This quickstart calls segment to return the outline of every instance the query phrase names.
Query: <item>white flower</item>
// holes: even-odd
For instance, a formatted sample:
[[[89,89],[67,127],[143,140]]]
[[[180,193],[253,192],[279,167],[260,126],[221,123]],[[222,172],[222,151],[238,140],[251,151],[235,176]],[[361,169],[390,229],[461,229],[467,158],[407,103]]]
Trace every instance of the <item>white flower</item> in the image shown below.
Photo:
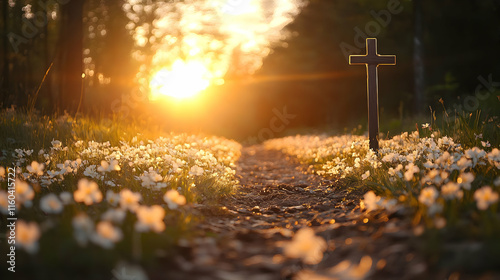
[[[354,167],[356,168],[360,168],[361,164],[360,166],[361,159],[358,157],[356,157],[354,161]]]
[[[436,188],[432,187],[427,187],[423,189],[422,189],[420,194],[418,200],[420,203],[424,204],[429,207],[433,204],[438,196],[438,192],[437,192]]]
[[[489,142],[489,141],[484,142],[486,141],[481,141],[482,146],[485,147],[490,147],[491,145]]]
[[[468,159],[464,156],[465,157],[461,157],[456,163],[459,170],[465,170],[467,168],[472,167],[472,161]]]
[[[303,228],[296,232],[291,241],[286,243],[284,247],[284,255],[290,258],[298,258],[302,259],[304,263],[309,264],[318,264],[323,258],[323,253],[327,247],[326,241],[320,236],[316,236],[314,230],[307,227],[308,228]]]
[[[420,170],[419,168],[412,163],[410,163],[405,167],[407,171],[404,173],[404,177],[406,181],[411,181],[413,179],[414,175],[414,173],[418,173]]]
[[[97,166],[97,171],[100,172],[107,172],[109,167],[109,163],[106,162],[108,161],[103,160],[102,159],[101,164],[98,168]]]
[[[448,151],[446,151],[436,160],[436,164],[441,166],[444,168],[446,168],[452,164],[453,164],[454,159]]]
[[[186,204],[186,198],[182,195],[177,192],[179,191],[174,190],[170,190],[166,192],[163,198],[164,200],[167,204],[170,209],[177,209],[178,206],[181,206]]]
[[[363,204],[365,208],[369,211],[377,210],[379,207],[379,203],[381,199],[381,197],[376,195],[373,191],[370,191],[364,194]]]
[[[448,182],[448,183],[442,186],[441,189],[441,193],[443,197],[443,198],[448,199],[448,200],[457,198],[460,199],[463,197],[463,192],[460,188],[459,184],[458,184],[454,182]]]
[[[362,180],[365,180],[370,177],[370,171],[369,170],[367,171],[363,174],[362,174],[361,178],[362,176]]]
[[[100,179],[99,180],[103,178],[103,176],[98,173],[97,173],[95,165],[89,165],[85,170],[83,174],[88,177],[96,179]]]
[[[398,210],[399,208],[397,204],[398,204],[398,201],[395,199],[381,199],[378,203],[379,206],[390,212],[394,212]]]
[[[438,140],[438,146],[442,147],[443,146],[453,146],[455,144],[452,138],[450,138],[445,136],[439,139]]]
[[[344,170],[344,175],[347,175],[353,172],[353,167],[348,166],[348,168],[347,166]]]
[[[43,175],[44,164],[41,164],[36,161],[34,161],[30,164],[32,165],[27,166],[27,169],[29,172],[39,176]]]
[[[474,180],[474,176],[473,174],[469,172],[470,173],[462,173],[458,176],[457,181],[457,183],[459,183],[461,187],[467,190],[470,190],[471,188],[471,184]]]
[[[466,157],[472,160],[472,167],[476,166],[476,165],[481,158],[485,157],[486,154],[485,151],[477,147],[473,147],[472,149],[469,149],[465,151],[465,155],[468,156]]]
[[[204,173],[204,169],[196,165],[194,165],[194,166],[190,168],[189,174],[196,176],[200,176]]]
[[[359,264],[352,262],[348,260],[344,260],[328,270],[328,275],[332,277],[326,278],[322,276],[310,275],[305,274],[306,270],[299,272],[297,279],[318,280],[336,279],[351,280],[360,280],[369,278],[373,265],[373,261],[371,257],[366,255],[360,259]]]
[[[185,163],[184,161],[178,158],[177,160],[176,158],[176,160],[172,162],[172,170],[176,173],[180,173],[182,171],[182,167]]]
[[[441,173],[436,169],[432,169],[434,170],[430,170],[422,179],[422,183],[432,183],[438,185],[440,185],[443,181],[443,180],[447,178],[449,174],[445,172],[441,172]]]
[[[75,169],[78,167],[69,160],[66,160],[63,164],[59,164],[55,165],[61,170],[58,173],[63,175],[64,174],[78,171]]]
[[[77,202],[82,202],[88,205],[101,202],[103,197],[101,192],[98,187],[97,183],[90,181],[85,178],[79,180],[78,184],[78,188],[74,193],[74,200]]]
[[[500,185],[500,176],[496,178],[493,183],[495,185],[493,186],[499,187]]]
[[[166,187],[166,184],[161,182],[163,179],[163,177],[155,171],[151,169],[149,172],[145,171],[139,178],[142,182],[141,184],[143,187],[160,189],[161,188]]]
[[[32,254],[38,252],[38,241],[40,237],[40,231],[38,225],[34,222],[30,222],[28,223],[23,220],[19,220],[16,224],[16,230],[15,228],[16,234],[15,238],[16,242],[15,245],[25,249],[28,253]]]
[[[489,186],[485,186],[475,191],[474,196],[474,198],[476,201],[478,209],[482,210],[486,210],[490,205],[495,203],[498,201],[499,197],[498,193],[492,190],[493,189]]]
[[[72,202],[73,200],[73,195],[69,192],[61,192],[59,195],[60,198],[63,204],[66,205]]]
[[[102,161],[101,162],[101,166],[99,166],[96,171],[103,172],[120,171],[121,169],[117,160],[111,160],[109,164],[108,162],[104,160]]]
[[[425,123],[423,124],[422,125],[423,130],[424,129],[429,128],[430,124],[429,123]]]
[[[135,229],[139,232],[145,232],[150,230],[154,231],[158,233],[164,231],[165,227],[165,223],[162,221],[165,215],[165,211],[162,207],[157,205],[150,206],[152,207],[142,206],[138,207],[136,212],[138,220],[135,225]]]
[[[31,186],[27,183],[19,179],[15,179],[16,193],[16,204],[18,205],[23,204],[26,206],[30,205],[31,201],[34,197],[35,194]]]
[[[116,208],[118,209],[109,209],[104,213],[103,213],[101,217],[103,220],[110,221],[117,223],[122,223],[126,215],[126,211],[120,208]]]
[[[395,168],[397,169],[389,168],[388,173],[392,176],[399,176],[397,177],[402,178],[403,175],[402,174],[400,171],[404,168],[403,167],[401,164],[397,164],[399,165]]]
[[[116,206],[120,200],[120,195],[119,193],[115,193],[111,190],[108,190],[106,193],[106,198],[107,202],[113,206]]]
[[[446,222],[447,223],[445,218],[441,217],[436,217],[434,221],[434,226],[438,229],[444,228],[446,226]]]
[[[116,185],[113,181],[109,180],[108,180],[104,182],[105,185],[113,187],[116,187]]]
[[[489,160],[494,161],[500,162],[500,150],[496,148],[495,148],[487,155]]]
[[[382,160],[384,162],[394,162],[392,161],[396,160],[397,155],[396,154],[391,152],[391,153],[388,154],[383,157]]]
[[[491,162],[495,165],[497,169],[500,169],[500,150],[496,148],[495,148],[487,155],[490,162]]]
[[[40,209],[46,213],[52,214],[56,214],[61,213],[63,209],[63,205],[56,194],[51,193],[51,194],[46,195],[42,198],[40,200]]]
[[[16,157],[21,158],[25,157],[24,156],[24,151],[21,149],[17,149],[13,150],[17,153]]]
[[[74,236],[76,240],[80,246],[84,246],[86,245],[93,234],[94,226],[94,224],[90,218],[85,214],[81,213],[72,218],[72,223],[74,231]]]
[[[91,237],[92,241],[98,245],[106,249],[109,249],[113,247],[115,243],[119,241],[123,238],[123,234],[121,230],[113,226],[110,222],[106,221],[102,221],[97,224],[96,228],[96,232]]]
[[[61,141],[57,140],[52,140],[51,143],[53,147],[53,148],[58,149],[62,147],[62,145]]]
[[[139,207],[139,202],[141,199],[141,194],[139,193],[135,193],[128,189],[123,189],[120,193],[120,207],[125,210],[129,210],[133,212]]]

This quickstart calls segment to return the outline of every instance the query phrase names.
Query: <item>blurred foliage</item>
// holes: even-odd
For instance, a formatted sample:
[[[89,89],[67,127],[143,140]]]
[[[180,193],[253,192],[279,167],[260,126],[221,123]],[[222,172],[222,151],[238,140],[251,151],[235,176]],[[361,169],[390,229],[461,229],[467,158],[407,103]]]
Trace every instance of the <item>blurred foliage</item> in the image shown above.
[[[289,30],[297,35],[289,40],[287,48],[276,48],[264,63],[260,73],[295,73],[340,72],[349,74],[334,78],[322,80],[277,82],[262,86],[267,95],[272,95],[275,99],[274,103],[286,102],[291,112],[298,113],[297,121],[307,126],[328,122],[341,127],[353,120],[366,123],[365,70],[361,67],[349,66],[339,46],[344,42],[355,47],[356,27],[366,32],[365,27],[371,22],[376,22],[372,14],[387,8],[388,1],[330,1],[312,0],[293,23],[288,26]],[[447,103],[456,102],[458,97],[474,95],[475,88],[481,84],[477,77],[492,75],[494,81],[500,81],[499,55],[496,50],[500,43],[500,34],[499,21],[500,5],[498,1],[484,1],[477,3],[466,1],[423,1],[424,56],[427,104],[420,104],[422,108],[439,105],[437,101],[442,97]],[[395,118],[412,116],[413,100],[413,16],[412,1],[399,1],[403,9],[401,13],[391,15],[391,19],[385,28],[381,28],[378,37],[378,51],[382,54],[397,54],[397,66],[384,66],[379,68],[379,99],[382,118]]]
[[[130,149],[124,147],[147,147],[152,155],[158,155],[158,146],[151,144],[165,141],[171,148],[162,151],[164,156],[173,151],[181,159],[185,147],[193,144],[194,150],[216,156],[217,165],[229,166],[228,158],[234,164],[239,154],[240,145],[232,141],[205,135],[177,135],[146,124],[140,120],[132,121],[125,125],[114,120],[102,118],[98,121],[84,117],[74,118],[68,115],[43,116],[12,109],[0,110],[0,167],[16,165],[27,174],[25,167],[33,161],[44,162],[46,174],[48,170],[57,171],[62,163],[78,159],[86,161],[79,169],[60,176],[49,185],[43,185],[40,177],[28,179],[36,194],[31,207],[17,205],[16,216],[20,220],[35,221],[41,225],[43,236],[40,240],[39,252],[34,256],[21,249],[16,250],[16,277],[10,279],[112,279],[118,262],[123,261],[140,265],[151,272],[165,267],[182,249],[178,244],[180,239],[188,240],[197,235],[196,226],[203,218],[202,214],[191,206],[174,210],[166,208],[166,230],[160,233],[149,232],[139,233],[133,229],[137,219],[135,213],[127,212],[120,226],[124,238],[111,250],[105,249],[94,243],[80,245],[74,237],[73,217],[83,212],[92,218],[92,223],[103,220],[101,215],[111,209],[115,209],[106,199],[93,205],[86,205],[72,202],[64,207],[62,212],[54,215],[42,211],[40,199],[48,194],[59,194],[64,191],[70,192],[72,197],[81,178],[92,178],[84,173],[87,166],[98,165],[105,152],[98,149],[122,150],[122,161]],[[215,169],[195,178],[189,175],[190,165],[200,163],[204,160],[192,153],[190,157],[185,157],[185,169],[172,175],[168,188],[177,190],[186,197],[188,203],[219,204],[222,198],[233,193],[234,182],[223,182],[221,173],[215,178],[211,176]],[[157,161],[154,166],[137,162],[132,165],[123,160],[120,172],[104,174],[101,179],[94,178],[105,198],[108,190],[115,192],[126,189],[142,194],[141,206],[164,205],[162,197],[167,189],[144,187],[139,177],[147,170],[163,170],[163,161]],[[0,191],[8,190],[7,180],[1,179]],[[60,140],[64,149],[54,149],[53,140]],[[0,250],[7,251],[9,245],[5,242],[0,242]],[[110,146],[90,146],[94,141],[101,144],[109,141]],[[114,180],[117,185],[112,187],[104,183],[105,180]],[[1,255],[0,260],[6,263],[7,255]],[[7,215],[0,211],[0,218],[5,220]],[[0,232],[5,237],[7,232],[5,227]],[[84,148],[92,153],[83,153]],[[165,168],[163,172],[170,172],[169,168]],[[228,146],[235,144],[234,150]],[[1,275],[7,275],[6,269]],[[14,151],[21,151],[21,156]]]
[[[396,119],[385,130],[397,129],[404,119],[415,116],[413,64],[415,19],[414,1],[406,0],[369,1],[311,0],[285,29],[287,35],[285,41],[277,41],[261,67],[252,77],[242,76],[239,67],[230,67],[226,77],[226,85],[211,88],[203,93],[206,103],[191,115],[179,111],[180,105],[167,100],[167,106],[149,102],[137,91],[136,74],[140,72],[140,63],[132,58],[132,54],[138,47],[134,43],[134,30],[125,29],[131,18],[122,8],[125,1],[103,1],[89,0],[85,2],[83,17],[84,37],[83,53],[85,78],[84,85],[83,112],[98,117],[112,113],[125,118],[143,118],[172,129],[202,130],[244,140],[248,137],[257,137],[260,131],[269,127],[269,123],[275,115],[273,109],[281,110],[286,106],[288,112],[297,116],[285,127],[292,130],[307,127],[326,127],[338,130],[366,123],[367,116],[365,74],[364,67],[349,66],[344,51],[364,53],[363,44],[364,36],[377,37],[379,54],[397,54],[397,65],[380,67],[379,76],[379,101],[382,120]],[[473,97],[478,86],[494,87],[500,79],[500,55],[497,50],[500,45],[500,0],[476,1],[439,1],[421,0],[422,10],[423,49],[425,74],[425,102],[420,108],[439,106],[438,100],[442,98],[446,104],[462,104],[466,97]],[[56,68],[42,85],[41,80],[59,50],[61,19],[59,13],[62,5],[48,5],[46,10],[31,0],[14,0],[14,6],[8,6],[5,0],[0,8],[4,12],[0,24],[3,41],[0,47],[2,76],[0,98],[4,108],[13,105],[24,107],[40,86],[40,93],[36,100],[36,107],[46,113],[64,109],[54,105],[62,94],[56,86],[59,78]],[[6,35],[11,33],[22,34],[27,4],[31,5],[33,13],[46,12],[48,19],[47,24],[39,28],[33,37],[21,44],[18,52],[14,51]],[[154,49],[152,43],[148,41],[139,49],[150,58]],[[134,26],[146,26],[154,21],[154,17],[144,15]],[[173,8],[169,14],[174,22],[179,15]],[[173,36],[183,36],[175,28],[176,24],[171,26]],[[150,4],[160,7],[164,0],[154,0]],[[281,136],[285,130],[273,131],[273,136]],[[235,51],[234,64],[239,61]],[[494,82],[484,86],[484,80]],[[203,33],[210,33],[205,25]],[[389,13],[388,9],[401,12]],[[79,92],[70,94],[80,97]]]

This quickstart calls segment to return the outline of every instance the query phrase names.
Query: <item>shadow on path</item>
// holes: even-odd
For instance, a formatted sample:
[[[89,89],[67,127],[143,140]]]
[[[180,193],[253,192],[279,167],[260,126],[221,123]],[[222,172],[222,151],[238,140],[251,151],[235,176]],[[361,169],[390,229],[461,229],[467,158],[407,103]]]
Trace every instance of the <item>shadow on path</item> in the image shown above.
[[[186,256],[177,258],[177,264],[182,271],[189,274],[189,278],[177,278],[182,279],[264,280],[269,279],[411,279],[423,277],[427,269],[425,263],[412,248],[412,236],[409,221],[399,217],[381,212],[367,214],[359,209],[359,202],[364,192],[358,188],[350,187],[337,181],[330,181],[313,174],[296,160],[276,150],[267,150],[259,145],[244,148],[238,164],[237,173],[241,184],[232,196],[228,198],[219,206],[197,206],[206,218],[197,229],[205,236],[197,239],[191,244],[185,244]],[[295,232],[302,227],[312,227],[318,235],[326,240],[328,248],[321,263],[315,266],[308,266],[295,259],[289,259],[283,256],[282,245],[289,241]],[[321,275],[327,278],[317,278]],[[359,265],[362,257],[364,261]]]

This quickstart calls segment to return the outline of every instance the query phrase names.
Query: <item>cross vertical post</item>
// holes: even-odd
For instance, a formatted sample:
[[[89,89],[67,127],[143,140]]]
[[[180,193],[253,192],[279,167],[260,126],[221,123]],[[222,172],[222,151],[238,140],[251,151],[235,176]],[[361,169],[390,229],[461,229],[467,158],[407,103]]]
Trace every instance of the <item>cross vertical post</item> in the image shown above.
[[[369,131],[369,142],[370,148],[377,152],[379,148],[378,138],[379,140],[379,123],[378,88],[378,65],[396,65],[396,55],[379,55],[377,52],[377,38],[366,38],[366,55],[349,55],[349,65],[366,65],[367,73],[367,91],[368,109]]]

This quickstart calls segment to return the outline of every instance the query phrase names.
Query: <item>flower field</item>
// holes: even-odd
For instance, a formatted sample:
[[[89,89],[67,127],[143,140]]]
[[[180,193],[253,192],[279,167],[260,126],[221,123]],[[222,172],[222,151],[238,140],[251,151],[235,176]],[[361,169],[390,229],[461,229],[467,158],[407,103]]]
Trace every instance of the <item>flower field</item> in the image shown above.
[[[397,135],[389,139],[381,140],[378,155],[369,149],[369,142],[366,136],[347,135],[330,137],[325,135],[293,136],[277,139],[272,139],[265,142],[267,148],[281,150],[300,159],[303,163],[311,166],[316,173],[327,178],[335,178],[366,187],[366,192],[360,206],[368,212],[384,210],[390,213],[399,213],[412,219],[413,231],[415,235],[422,237],[434,246],[434,252],[439,251],[440,246],[446,241],[480,242],[484,248],[498,248],[500,241],[500,216],[498,210],[500,187],[500,152],[497,141],[490,142],[483,138],[481,131],[467,130],[457,130],[456,139],[448,136],[428,124],[424,124],[419,131]],[[494,123],[489,123],[493,130],[485,131],[491,135],[497,133],[499,127]],[[492,249],[482,256],[491,255],[498,256],[496,249]],[[490,259],[485,262],[495,261]]]
[[[30,269],[35,269],[38,277],[56,279],[80,270],[85,271],[82,277],[90,277],[93,273],[106,276],[119,260],[149,260],[153,257],[168,256],[168,252],[179,239],[189,237],[191,227],[199,217],[192,210],[196,203],[212,203],[231,192],[238,182],[235,178],[235,162],[240,154],[240,144],[224,138],[169,134],[148,140],[144,135],[124,136],[120,139],[113,136],[114,126],[107,130],[99,125],[88,120],[74,121],[66,116],[58,119],[40,119],[28,126],[34,139],[22,138],[31,144],[13,149],[3,146],[0,166],[0,212],[4,221],[9,217],[16,217],[15,237],[17,250],[16,261],[21,266],[19,270],[28,277]],[[14,112],[4,112],[2,125],[6,134],[10,128],[23,129],[22,117]],[[95,141],[81,136],[85,130],[76,131],[86,125],[95,131],[102,130],[111,141]],[[62,139],[43,140],[42,133],[46,139],[58,134]],[[14,139],[4,145],[15,147],[18,141]],[[8,228],[2,227],[0,234],[9,236]]]
[[[228,224],[232,231],[246,231],[241,222],[262,226],[269,222],[269,231],[297,226],[294,233],[290,230],[282,241],[277,242],[271,257],[282,260],[283,267],[298,260],[306,267],[325,264],[335,254],[333,244],[351,244],[353,236],[333,234],[341,227],[330,215],[338,215],[339,222],[347,211],[355,211],[366,223],[379,215],[408,221],[410,235],[420,242],[415,247],[433,264],[441,267],[440,260],[452,260],[481,272],[498,265],[500,242],[500,217],[498,210],[500,187],[500,154],[497,122],[493,119],[473,128],[469,122],[461,120],[440,129],[434,124],[422,124],[418,129],[381,140],[379,153],[370,150],[367,136],[349,134],[338,136],[314,135],[300,135],[268,140],[262,144],[244,148],[235,141],[213,136],[165,133],[140,122],[126,126],[113,122],[93,121],[88,118],[77,119],[67,116],[43,117],[7,110],[0,113],[0,160],[0,217],[8,224],[0,229],[0,234],[8,238],[0,246],[3,252],[14,252],[14,263],[8,263],[21,279],[111,279],[123,267],[134,269],[153,278],[166,274],[179,263],[218,265],[239,265],[240,259],[223,260],[222,247],[237,244],[241,248],[235,256],[249,254],[246,249],[252,240],[226,239],[215,230],[222,224]],[[311,223],[299,228],[298,222],[285,215],[308,215],[318,210],[314,217],[324,217],[314,223],[333,227],[320,233]],[[306,202],[317,193],[308,188],[317,185],[332,192],[334,184],[336,195],[316,203]],[[373,274],[372,261],[380,262],[380,256],[365,255],[359,262],[365,276]],[[233,213],[223,218],[206,215],[202,209],[215,209],[221,213]],[[182,250],[193,243],[193,260],[185,259]],[[329,210],[344,203],[348,196],[350,208]],[[274,150],[279,150],[300,160],[291,165],[288,156]],[[297,171],[296,166],[313,171],[320,176]],[[285,188],[291,179],[303,187]],[[238,194],[244,188],[258,194]],[[236,176],[236,163],[240,156],[239,172]],[[299,199],[292,207],[287,200]],[[334,266],[340,269],[347,259]],[[414,241],[405,238],[406,245]],[[457,258],[442,257],[452,254]],[[14,220],[15,227],[8,226]]]

